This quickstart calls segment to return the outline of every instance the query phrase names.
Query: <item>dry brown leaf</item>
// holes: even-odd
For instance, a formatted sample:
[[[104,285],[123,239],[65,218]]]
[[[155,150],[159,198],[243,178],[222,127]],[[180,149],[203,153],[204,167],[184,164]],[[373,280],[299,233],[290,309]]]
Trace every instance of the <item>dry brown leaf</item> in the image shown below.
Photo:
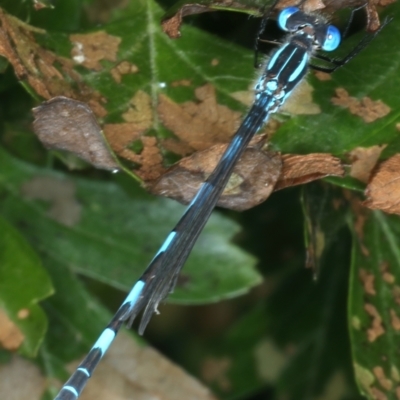
[[[75,194],[75,186],[73,182],[66,179],[57,178],[53,177],[37,176],[26,182],[21,187],[21,193],[24,198],[35,200],[43,200],[49,202],[51,205],[47,211],[47,215],[58,222],[67,226],[72,226],[78,223],[80,220],[82,208],[81,204],[77,200]]]
[[[118,169],[118,165],[110,151],[103,136],[102,131],[91,109],[87,104],[61,96],[59,96],[41,104],[32,110],[35,117],[33,125],[35,132],[41,141],[47,148],[68,151],[74,154],[98,168],[110,170],[114,170]]]
[[[44,393],[46,386],[46,379],[41,374],[39,367],[29,361],[17,356],[13,356],[10,362],[0,364],[0,378],[1,396],[3,399],[14,400],[39,400],[43,398]]]
[[[344,171],[341,160],[329,154],[321,153],[312,153],[314,154],[302,155],[292,155],[288,154],[282,156],[283,165],[281,174],[274,190],[280,190],[284,188],[302,184],[326,177],[327,176],[344,176]]]
[[[84,84],[79,74],[73,70],[74,64],[72,60],[58,56],[52,52],[41,47],[36,42],[34,34],[45,35],[45,31],[31,26],[6,13],[0,7],[0,55],[6,58],[13,67],[18,79],[26,81],[33,90],[40,96],[46,99],[61,95],[88,103],[97,116],[104,117],[107,113],[102,104],[104,101],[100,94]]]
[[[232,175],[218,203],[219,206],[237,210],[245,210],[263,202],[271,193],[281,171],[281,160],[279,155],[261,150],[264,141],[262,137],[258,135],[251,143],[235,167]],[[153,185],[149,189],[152,193],[175,199],[185,204],[190,202],[202,184],[212,172],[226,149],[227,145],[215,145],[210,148],[182,159],[179,163],[172,167]]]
[[[15,351],[19,349],[25,338],[23,334],[20,330],[9,318],[4,311],[0,309],[0,347],[10,351]],[[1,377],[1,371],[0,374]]]
[[[336,96],[331,99],[332,103],[335,105],[341,106],[349,109],[350,113],[354,115],[360,116],[366,123],[370,123],[374,121],[387,115],[391,111],[390,107],[389,107],[380,100],[374,101],[367,97],[363,97],[360,101],[353,97],[349,96],[348,92],[343,88],[338,88],[335,90]]]
[[[365,192],[367,199],[363,204],[365,206],[372,209],[379,209],[389,213],[400,214],[400,181],[399,177],[400,163],[400,154],[396,154],[396,155],[385,161],[380,164],[373,174]]]
[[[81,398],[83,400],[126,400],[134,398],[136,400],[216,400],[208,388],[207,388],[180,368],[169,361],[156,351],[149,347],[138,344],[124,332],[121,332],[107,353],[83,392]],[[69,368],[72,373],[78,363],[72,363]]]
[[[84,34],[73,34],[69,37],[73,47],[71,50],[71,56],[75,63],[96,71],[100,71],[102,67],[100,63],[101,60],[106,60],[115,62],[117,59],[117,54],[121,38],[110,35],[104,31],[95,32]]]
[[[199,101],[198,103],[188,102],[181,104],[176,103],[164,95],[159,96],[158,112],[160,120],[169,129],[182,141],[186,143],[195,150],[204,150],[217,143],[227,143],[236,130],[240,122],[241,113],[233,111],[227,107],[217,103],[214,86],[208,84],[195,89],[195,96]]]
[[[351,162],[351,168],[350,175],[355,178],[363,182],[368,182],[371,173],[377,162],[379,158],[381,153],[386,146],[385,144],[380,146],[376,145],[368,148],[358,147],[352,150],[349,155]]]

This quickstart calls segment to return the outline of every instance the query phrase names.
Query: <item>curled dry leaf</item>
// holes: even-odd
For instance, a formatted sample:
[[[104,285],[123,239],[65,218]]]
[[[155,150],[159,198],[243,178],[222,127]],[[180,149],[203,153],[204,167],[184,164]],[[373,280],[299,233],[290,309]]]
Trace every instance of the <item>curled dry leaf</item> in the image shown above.
[[[15,351],[19,349],[24,340],[24,336],[17,326],[10,320],[3,310],[0,309],[0,347],[10,351]],[[1,371],[0,374],[1,377]]]
[[[236,210],[245,210],[263,202],[272,192],[281,170],[281,159],[278,154],[261,150],[264,143],[263,137],[256,137],[250,144],[235,167],[232,175],[218,203],[219,206]],[[215,145],[204,151],[197,152],[190,156],[182,159],[179,163],[172,167],[154,184],[149,187],[150,191],[155,194],[173,198],[185,204],[189,203],[195,195],[202,184],[213,171],[227,146],[227,144]]]
[[[374,101],[368,97],[363,97],[360,101],[353,97],[349,96],[348,92],[343,88],[338,88],[335,90],[336,96],[331,99],[332,103],[335,105],[341,106],[349,109],[350,113],[359,116],[367,123],[375,122],[374,121],[387,115],[391,111],[390,107],[389,107],[380,100]]]
[[[151,348],[139,345],[125,333],[121,333],[117,338],[93,376],[81,397],[82,400],[136,399],[141,400],[216,400],[209,389]],[[77,365],[75,363],[70,368],[71,373]]]
[[[31,26],[6,13],[0,7],[0,55],[6,58],[13,67],[13,68],[19,80],[26,81],[33,90],[41,97],[45,99],[49,99],[59,95],[62,95],[88,103],[97,116],[103,117],[108,113],[101,104],[104,100],[99,93],[95,91],[83,83],[79,74],[73,69],[74,65],[73,60],[58,56],[54,53],[41,47],[35,40],[35,34],[46,35],[45,31]]]
[[[399,178],[400,162],[400,154],[396,154],[396,155],[385,161],[380,164],[373,174],[368,185],[365,193],[368,199],[362,204],[365,206],[372,209],[379,209],[389,213],[400,214],[400,182]]]
[[[92,111],[88,105],[84,103],[61,96],[58,96],[48,101],[33,109],[35,119],[33,124],[34,130],[44,145],[50,149],[65,150],[73,153],[98,168],[113,170],[118,169],[118,165],[110,151],[103,136],[102,131]]]
[[[368,148],[358,147],[352,150],[349,155],[351,162],[351,168],[350,175],[355,178],[363,182],[368,182],[371,173],[377,162],[379,158],[381,153],[386,146],[386,145],[379,146],[377,145]]]
[[[341,160],[329,154],[321,153],[312,153],[314,154],[302,155],[283,155],[282,158],[283,165],[281,174],[275,187],[275,191],[288,187],[302,184],[326,177],[327,176],[344,176],[344,171]]]

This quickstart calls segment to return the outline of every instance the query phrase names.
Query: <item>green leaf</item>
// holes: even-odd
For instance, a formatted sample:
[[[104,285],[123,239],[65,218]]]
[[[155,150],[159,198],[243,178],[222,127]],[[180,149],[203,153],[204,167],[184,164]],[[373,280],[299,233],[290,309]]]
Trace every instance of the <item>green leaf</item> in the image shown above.
[[[139,277],[169,231],[183,213],[184,207],[166,199],[158,199],[146,194],[138,187],[130,184],[130,195],[126,194],[117,184],[76,179],[21,163],[2,151],[0,156],[3,169],[0,176],[1,187],[8,193],[0,202],[0,208],[7,218],[17,224],[23,223],[23,231],[44,254],[77,272],[127,291]],[[192,253],[182,274],[182,278],[172,298],[181,303],[196,303],[211,302],[245,293],[252,287],[260,283],[260,276],[254,269],[254,259],[228,242],[238,230],[238,226],[231,221],[219,215],[214,215]],[[62,188],[70,188],[63,192]]]
[[[47,328],[47,319],[42,309],[37,303],[50,295],[54,292],[48,275],[42,266],[39,257],[22,236],[10,224],[0,217],[0,308],[4,310],[13,323],[17,326],[24,338],[19,350],[21,354],[31,357],[35,356],[42,341]]]
[[[400,381],[400,361],[398,355],[398,343],[400,336],[400,313],[399,309],[400,289],[398,283],[400,279],[400,222],[397,216],[390,216],[378,211],[358,215],[353,230],[353,251],[351,269],[351,281],[349,303],[349,324],[351,337],[354,367],[357,380],[361,392],[369,398],[376,398],[381,395],[388,399],[396,400]]]
[[[357,399],[350,364],[350,352],[346,320],[346,295],[348,283],[347,267],[349,255],[348,233],[342,228],[325,253],[323,259],[323,263],[318,280],[314,282],[310,279],[310,274],[300,270],[294,271],[283,280],[270,300],[268,304],[270,329],[272,336],[288,357],[285,367],[280,375],[277,387],[279,395],[289,399],[331,398],[340,399],[350,395]]]
[[[347,209],[346,201],[343,199],[341,191],[331,185],[316,182],[303,186],[302,195],[302,202],[304,217],[305,241],[307,252],[307,267],[313,270],[315,277],[317,277],[320,269],[321,259],[326,249],[330,247],[331,242],[336,239],[338,230],[342,228],[346,223]]]

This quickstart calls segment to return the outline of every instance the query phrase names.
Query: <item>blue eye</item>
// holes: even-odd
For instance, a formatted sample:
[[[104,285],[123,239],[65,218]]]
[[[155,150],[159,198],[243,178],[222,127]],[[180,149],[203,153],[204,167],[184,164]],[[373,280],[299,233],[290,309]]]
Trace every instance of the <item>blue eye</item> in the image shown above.
[[[278,25],[282,30],[287,31],[288,31],[287,26],[287,20],[294,14],[298,12],[299,12],[299,8],[295,7],[289,7],[284,9],[280,12],[280,13],[277,21]]]
[[[330,25],[331,26],[328,26],[326,34],[324,43],[321,46],[322,49],[326,51],[332,51],[336,49],[339,45],[341,40],[341,35],[339,30],[334,26]]]

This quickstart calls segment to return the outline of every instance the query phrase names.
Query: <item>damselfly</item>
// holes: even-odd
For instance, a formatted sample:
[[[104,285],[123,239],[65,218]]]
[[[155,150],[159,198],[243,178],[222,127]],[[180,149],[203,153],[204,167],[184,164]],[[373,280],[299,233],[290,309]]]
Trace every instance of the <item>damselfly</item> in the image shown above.
[[[368,35],[342,60],[332,60],[315,52],[319,50],[331,52],[339,46],[341,39],[339,30],[330,24],[320,15],[308,14],[295,7],[290,7],[281,11],[278,17],[278,26],[288,33],[288,37],[267,63],[255,86],[255,100],[214,171],[203,184],[180,220],[171,232],[141,277],[134,286],[121,306],[88,354],[58,394],[55,400],[74,400],[78,398],[91,375],[112,342],[123,323],[128,322],[129,326],[139,313],[144,310],[138,333],[142,334],[152,315],[156,311],[159,304],[175,287],[178,276],[198,237],[202,231],[228,181],[234,167],[252,138],[268,119],[271,113],[277,112],[295,88],[305,76],[310,66],[319,70],[330,72],[345,64],[364,47],[378,32]],[[315,56],[325,61],[332,63],[331,67],[309,65],[311,56]]]

